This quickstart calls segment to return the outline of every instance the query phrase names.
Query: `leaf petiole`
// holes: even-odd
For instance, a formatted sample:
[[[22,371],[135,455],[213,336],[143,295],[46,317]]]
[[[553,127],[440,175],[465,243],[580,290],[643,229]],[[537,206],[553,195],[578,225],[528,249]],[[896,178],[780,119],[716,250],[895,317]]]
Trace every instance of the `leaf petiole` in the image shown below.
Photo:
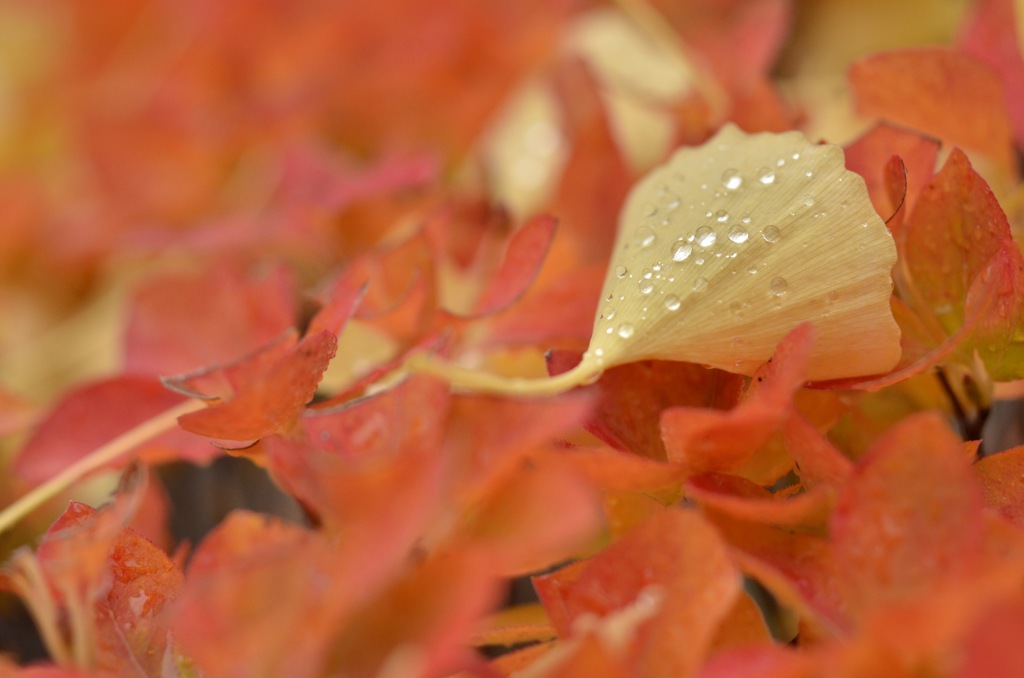
[[[427,354],[418,354],[411,357],[404,366],[411,372],[428,374],[442,379],[455,389],[494,395],[529,397],[534,396],[548,396],[560,394],[577,386],[589,384],[600,375],[601,371],[585,361],[565,372],[551,377],[537,378],[511,377],[477,370],[441,361]]]
[[[132,428],[83,457],[53,477],[34,488],[0,512],[0,534],[6,531],[33,510],[45,502],[63,491],[88,474],[126,455],[139,445],[174,427],[180,416],[203,408],[206,403],[195,399],[191,399],[164,411]]]

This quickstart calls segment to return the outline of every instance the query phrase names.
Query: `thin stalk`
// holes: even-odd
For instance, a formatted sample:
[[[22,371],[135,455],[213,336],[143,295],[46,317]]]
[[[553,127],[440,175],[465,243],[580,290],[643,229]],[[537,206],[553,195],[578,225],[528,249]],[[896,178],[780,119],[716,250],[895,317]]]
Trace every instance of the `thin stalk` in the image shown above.
[[[569,371],[551,377],[539,378],[512,377],[485,372],[440,361],[426,354],[413,355],[404,365],[408,371],[429,374],[448,382],[454,389],[486,394],[512,396],[547,396],[556,395],[588,382],[599,374],[599,370],[595,370],[592,365],[582,362]]]
[[[66,468],[62,472],[33,489],[0,512],[0,534],[6,531],[40,505],[69,488],[76,482],[88,474],[126,455],[139,445],[171,429],[176,425],[178,417],[205,407],[202,401],[191,399],[167,410],[143,422],[100,447]]]

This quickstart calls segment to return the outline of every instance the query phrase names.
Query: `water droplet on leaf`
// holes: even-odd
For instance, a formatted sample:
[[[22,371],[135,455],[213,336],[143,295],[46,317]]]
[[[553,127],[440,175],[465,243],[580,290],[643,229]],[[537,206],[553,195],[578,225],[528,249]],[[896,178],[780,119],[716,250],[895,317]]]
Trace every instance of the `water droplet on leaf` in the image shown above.
[[[715,243],[717,236],[714,230],[707,226],[703,226],[698,228],[695,234],[696,241],[701,246],[706,248],[711,246]]]
[[[729,230],[728,236],[731,241],[735,243],[743,243],[747,241],[749,237],[749,233],[743,226],[735,225]]]
[[[766,243],[772,244],[779,241],[781,234],[778,228],[773,225],[767,225],[762,231],[762,237]]]
[[[726,189],[731,191],[739,189],[742,186],[743,178],[737,170],[730,168],[724,171],[722,175],[722,184]]]
[[[656,235],[652,229],[646,226],[642,226],[637,228],[634,234],[636,243],[641,248],[645,248],[653,244],[656,238]]]

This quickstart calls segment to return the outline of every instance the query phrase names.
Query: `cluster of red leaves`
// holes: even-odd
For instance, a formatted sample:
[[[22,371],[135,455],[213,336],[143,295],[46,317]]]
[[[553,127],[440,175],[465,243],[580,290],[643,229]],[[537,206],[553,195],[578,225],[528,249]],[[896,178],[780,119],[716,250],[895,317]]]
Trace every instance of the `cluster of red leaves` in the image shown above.
[[[689,363],[640,362],[611,369],[593,384],[547,400],[516,400],[459,393],[429,376],[392,379],[407,356],[426,351],[515,372],[517,356],[546,357],[550,374],[570,369],[586,345],[620,205],[631,181],[593,74],[559,54],[559,36],[588,3],[435,3],[249,2],[167,4],[123,0],[102,6],[73,2],[60,28],[66,51],[30,88],[34,108],[58,120],[69,147],[62,173],[91,169],[54,201],[42,175],[11,212],[13,259],[26,253],[33,266],[64,262],[72,285],[101,269],[173,249],[135,287],[126,312],[118,375],[66,389],[36,421],[15,396],[0,399],[2,431],[32,428],[9,467],[21,481],[38,484],[121,433],[193,398],[207,403],[132,452],[145,465],[180,459],[205,462],[230,450],[257,462],[307,512],[306,524],[236,510],[190,551],[168,555],[158,492],[134,465],[124,486],[104,508],[72,504],[32,550],[15,551],[0,582],[29,605],[55,666],[21,668],[0,657],[3,675],[322,676],[624,676],[1012,675],[1015,636],[1024,625],[1024,447],[977,458],[978,442],[963,442],[935,406],[939,373],[959,409],[988,407],[992,382],[1023,378],[1024,263],[1001,202],[971,162],[1014,184],[1014,143],[1021,143],[1020,53],[1009,0],[979,1],[956,47],[877,54],[854,65],[849,81],[860,111],[881,123],[846,148],[849,167],[862,175],[898,246],[893,310],[903,332],[903,360],[891,374],[808,388],[804,381],[814,328],[797,328],[751,380]],[[699,64],[703,85],[670,109],[678,141],[699,142],[728,118],[751,130],[788,128],[795,120],[768,77],[793,12],[788,1],[653,3],[680,47]],[[511,84],[528,73],[549,83],[561,105],[569,158],[546,215],[516,224],[479,189],[454,190],[443,174],[465,160]],[[372,343],[384,356],[330,391],[320,385],[330,366]],[[502,609],[508,579],[530,575],[540,603]],[[30,22],[54,22],[41,7],[20,9]],[[94,225],[87,243],[71,233],[83,223]],[[511,650],[489,661],[480,648]],[[355,328],[374,338],[347,344]]]

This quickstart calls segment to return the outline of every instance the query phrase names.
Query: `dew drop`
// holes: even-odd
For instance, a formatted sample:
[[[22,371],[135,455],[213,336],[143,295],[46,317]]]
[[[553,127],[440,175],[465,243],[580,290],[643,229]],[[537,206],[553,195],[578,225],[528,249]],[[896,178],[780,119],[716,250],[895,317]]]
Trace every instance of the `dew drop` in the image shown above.
[[[657,206],[653,203],[649,202],[644,204],[642,211],[644,216],[649,217],[653,216],[657,214],[658,210]]]
[[[806,194],[803,199],[803,204],[809,207],[814,205],[815,201],[814,197],[810,194]]]
[[[707,226],[701,226],[695,233],[695,237],[699,245],[706,248],[711,246],[715,243],[717,236],[714,230]]]
[[[743,243],[747,241],[749,237],[748,231],[742,225],[735,225],[729,230],[728,236],[731,241],[735,243]]]
[[[602,313],[602,318],[606,320],[610,320],[614,319],[615,315],[615,310],[610,307],[606,307]]]
[[[722,183],[725,188],[730,191],[739,189],[742,186],[743,178],[737,170],[730,168],[724,171],[722,175]]]
[[[704,291],[708,288],[709,284],[707,279],[703,277],[699,277],[694,280],[693,286],[693,290],[696,292],[700,292]]]
[[[741,217],[741,222],[744,224],[750,224],[751,222],[751,217],[750,213],[744,213]]]
[[[767,167],[759,169],[758,176],[758,181],[764,185],[770,185],[774,183],[776,176],[774,170]]]
[[[641,273],[642,278],[649,280],[652,278],[653,272],[649,269],[643,269]]]
[[[678,240],[671,246],[671,252],[673,261],[681,262],[687,259],[692,254],[692,246],[688,243],[682,240]]]
[[[621,279],[627,276],[628,270],[625,266],[621,265],[616,267],[615,272],[616,276]]]
[[[756,265],[751,265],[747,270],[748,274],[752,275],[756,275],[758,271],[758,269]]]
[[[775,277],[771,281],[769,290],[770,289],[771,294],[777,297],[781,296],[787,293],[788,289],[788,283],[783,277]]]
[[[664,304],[667,310],[671,311],[675,311],[679,309],[681,305],[681,302],[678,296],[672,295],[667,295],[664,300]]]
[[[636,229],[634,236],[636,243],[640,248],[645,248],[654,243],[656,236],[653,230],[645,226],[641,226]]]
[[[634,328],[631,324],[623,323],[618,326],[617,331],[618,336],[624,339],[630,338],[634,333]]]
[[[720,223],[724,223],[729,220],[730,216],[728,212],[724,210],[719,210],[715,212],[715,219]]]
[[[762,231],[762,237],[764,241],[770,244],[778,242],[781,235],[779,229],[773,225],[767,225]]]
[[[654,287],[653,282],[642,278],[639,282],[639,290],[641,294],[649,294],[653,291]]]

